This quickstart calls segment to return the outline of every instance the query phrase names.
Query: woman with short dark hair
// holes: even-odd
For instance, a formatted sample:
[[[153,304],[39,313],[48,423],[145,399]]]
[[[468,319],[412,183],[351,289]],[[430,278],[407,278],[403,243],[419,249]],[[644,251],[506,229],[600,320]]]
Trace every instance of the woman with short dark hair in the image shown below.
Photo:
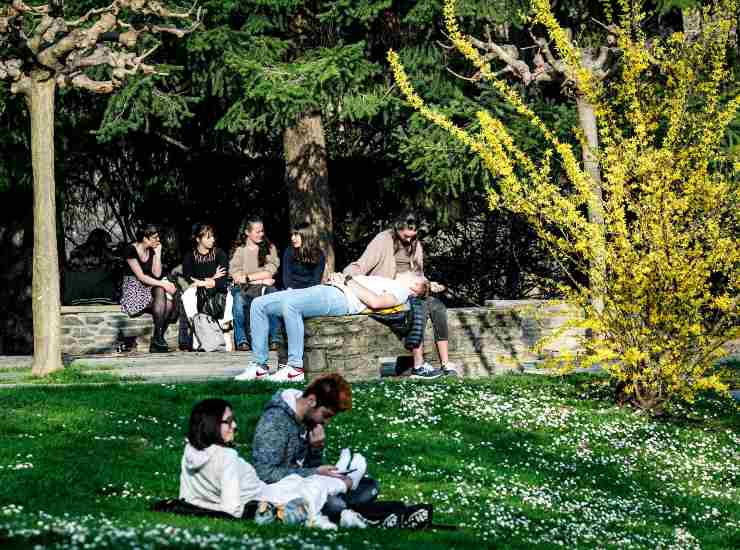
[[[177,320],[178,312],[174,298],[177,289],[173,283],[162,277],[161,243],[157,226],[151,224],[141,227],[136,233],[136,242],[125,247],[124,256],[128,269],[122,280],[121,310],[133,318],[145,312],[152,313],[154,328],[150,346],[150,352],[169,352],[164,336],[168,324]]]

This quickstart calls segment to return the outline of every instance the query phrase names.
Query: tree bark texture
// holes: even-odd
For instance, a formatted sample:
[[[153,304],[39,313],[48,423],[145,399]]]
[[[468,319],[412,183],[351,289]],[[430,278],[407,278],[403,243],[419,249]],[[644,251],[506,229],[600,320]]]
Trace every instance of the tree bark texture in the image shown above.
[[[589,221],[601,227],[601,243],[603,247],[605,234],[604,221],[603,198],[599,160],[598,158],[599,146],[597,126],[595,114],[593,107],[585,97],[578,95],[576,99],[577,110],[580,126],[585,138],[582,156],[585,171],[590,177],[592,184],[591,195],[588,206],[588,213]],[[589,278],[594,295],[592,300],[592,304],[598,313],[603,312],[603,291],[598,290],[605,284],[605,252],[602,248],[594,251],[594,260],[590,269]]]
[[[321,115],[311,114],[300,117],[295,125],[285,130],[283,138],[286,163],[286,181],[288,189],[291,224],[295,225],[305,222],[310,224],[326,257],[326,267],[325,274],[335,271],[335,255],[333,245],[333,224],[328,176],[326,144]]]
[[[31,75],[29,85],[25,94],[31,121],[31,137],[34,183],[34,225],[33,270],[32,278],[34,355],[32,373],[37,376],[42,376],[62,368],[61,351],[60,283],[57,240],[54,161],[54,112],[55,80],[44,72]]]

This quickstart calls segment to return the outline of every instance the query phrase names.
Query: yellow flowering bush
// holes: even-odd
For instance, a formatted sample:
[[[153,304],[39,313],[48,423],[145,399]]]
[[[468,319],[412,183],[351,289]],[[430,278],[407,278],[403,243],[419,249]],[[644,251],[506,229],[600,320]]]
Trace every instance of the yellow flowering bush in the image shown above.
[[[410,105],[433,123],[444,128],[478,155],[498,181],[497,189],[489,189],[491,208],[506,208],[526,216],[562,267],[570,283],[562,286],[563,295],[585,312],[579,324],[589,332],[583,343],[585,354],[563,368],[600,363],[617,382],[618,397],[657,413],[671,397],[691,402],[699,390],[727,391],[713,365],[725,352],[724,344],[740,336],[738,298],[740,251],[738,244],[738,158],[727,158],[720,146],[726,128],[737,114],[740,96],[726,96],[727,83],[734,79],[725,62],[735,0],[717,0],[705,9],[703,32],[691,40],[681,33],[649,38],[639,30],[644,16],[620,0],[622,11],[611,27],[621,57],[618,69],[607,85],[582,64],[580,52],[553,15],[548,0],[532,0],[532,22],[544,26],[569,78],[595,108],[600,146],[597,155],[602,181],[594,181],[570,144],[559,141],[512,87],[498,77],[458,27],[455,0],[445,0],[444,13],[446,28],[454,44],[491,86],[542,133],[542,153],[535,160],[518,147],[503,121],[482,109],[478,114],[481,131],[473,135],[426,105],[414,90],[396,52],[387,53],[396,82]],[[572,184],[565,191],[554,174],[556,162]],[[589,273],[587,284],[574,272]],[[598,211],[601,216],[588,218],[588,211]]]

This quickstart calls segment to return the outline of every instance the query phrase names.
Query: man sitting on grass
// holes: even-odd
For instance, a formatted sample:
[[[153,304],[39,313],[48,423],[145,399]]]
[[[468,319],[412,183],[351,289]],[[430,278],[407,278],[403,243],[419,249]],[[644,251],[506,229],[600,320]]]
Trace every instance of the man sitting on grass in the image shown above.
[[[328,283],[303,289],[285,290],[256,298],[252,303],[250,323],[254,361],[250,362],[244,372],[236,376],[237,380],[266,379],[283,382],[296,382],[304,380],[303,364],[304,344],[304,319],[321,316],[339,316],[357,314],[369,308],[374,310],[394,307],[405,303],[410,296],[426,296],[429,284],[426,278],[413,272],[406,272],[393,279],[375,276],[346,276],[340,273],[331,274]],[[279,365],[276,373],[271,374],[268,365],[268,337],[270,316],[283,317],[288,343],[288,360],[286,365]]]
[[[347,499],[354,505],[367,503],[375,499],[378,493],[378,483],[365,476],[367,465],[366,459],[357,452],[352,456],[349,449],[343,449],[336,465],[324,464],[325,427],[337,413],[350,410],[352,397],[351,386],[341,375],[334,373],[316,379],[302,391],[295,389],[279,390],[268,403],[256,427],[252,448],[254,467],[260,479],[267,483],[277,482],[292,475],[310,478],[327,487],[328,496],[323,512],[344,527],[365,527],[363,520],[347,509]],[[347,497],[331,489],[336,484],[337,478],[345,482],[349,493]]]

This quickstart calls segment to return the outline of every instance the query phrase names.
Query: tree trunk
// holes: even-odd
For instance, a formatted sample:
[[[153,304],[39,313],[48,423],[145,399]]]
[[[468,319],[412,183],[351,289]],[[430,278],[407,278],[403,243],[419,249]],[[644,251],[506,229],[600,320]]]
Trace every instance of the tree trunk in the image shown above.
[[[285,130],[283,139],[286,164],[286,181],[288,188],[291,223],[295,225],[305,222],[310,224],[326,257],[326,267],[325,274],[335,271],[335,256],[333,246],[333,226],[327,165],[325,137],[321,117],[318,113],[301,116],[295,125]]]
[[[593,259],[589,272],[589,277],[592,293],[592,304],[598,313],[603,312],[603,301],[605,278],[605,237],[603,199],[600,169],[598,157],[599,145],[596,119],[593,107],[586,98],[579,95],[576,99],[577,110],[580,126],[585,138],[582,156],[585,171],[590,176],[592,183],[592,191],[588,206],[588,216],[590,222],[599,226],[601,237],[594,245],[596,249],[593,254]]]
[[[702,13],[700,8],[696,7],[689,8],[684,8],[681,10],[683,27],[684,33],[687,38],[692,39],[701,33],[702,27]]]
[[[33,272],[32,277],[34,355],[32,373],[36,376],[42,376],[62,368],[61,349],[60,285],[57,240],[54,161],[54,109],[55,81],[46,74],[32,74],[25,93],[31,120],[31,142],[34,182],[34,204],[33,208],[34,222]]]

